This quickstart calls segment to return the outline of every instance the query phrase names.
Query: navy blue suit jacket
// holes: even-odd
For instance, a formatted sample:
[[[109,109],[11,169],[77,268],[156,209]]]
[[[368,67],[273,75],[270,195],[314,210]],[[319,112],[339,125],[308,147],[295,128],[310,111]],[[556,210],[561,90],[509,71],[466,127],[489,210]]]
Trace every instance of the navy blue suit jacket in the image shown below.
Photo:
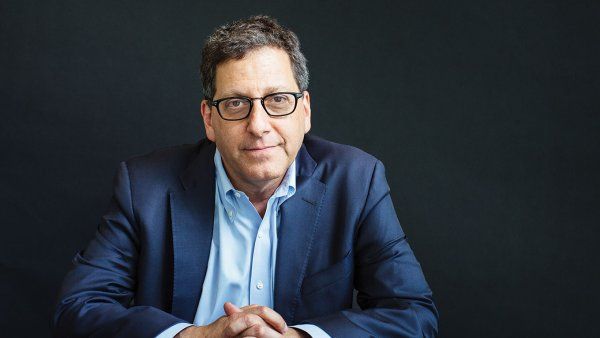
[[[275,280],[274,309],[290,324],[313,323],[334,337],[408,337],[435,336],[437,332],[437,313],[430,290],[397,219],[381,162],[357,148],[336,144],[307,134],[297,157],[297,192],[281,205]],[[192,322],[199,302],[209,254],[213,225],[215,186],[214,143],[203,139],[198,144],[169,148],[122,162],[115,178],[114,193],[111,204],[88,247],[74,256],[72,268],[64,280],[53,322],[54,335],[61,337],[153,337],[177,322]],[[361,309],[352,309],[353,289],[358,291],[357,301]]]

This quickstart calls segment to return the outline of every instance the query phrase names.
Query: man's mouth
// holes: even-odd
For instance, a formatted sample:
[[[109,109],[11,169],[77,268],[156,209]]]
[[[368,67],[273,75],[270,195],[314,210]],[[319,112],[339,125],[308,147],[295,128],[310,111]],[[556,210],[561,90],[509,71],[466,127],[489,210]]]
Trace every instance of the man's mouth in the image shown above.
[[[261,146],[259,147],[254,147],[246,148],[246,150],[255,151],[263,150],[268,149],[275,147],[276,146]]]
[[[250,147],[244,148],[244,152],[245,151],[250,154],[259,155],[266,154],[268,153],[277,147],[278,146],[254,146]]]

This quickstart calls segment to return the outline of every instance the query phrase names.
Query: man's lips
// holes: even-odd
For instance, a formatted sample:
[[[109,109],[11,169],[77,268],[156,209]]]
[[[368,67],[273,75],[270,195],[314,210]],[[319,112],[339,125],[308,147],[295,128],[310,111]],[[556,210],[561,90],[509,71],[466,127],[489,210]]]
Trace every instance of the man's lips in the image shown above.
[[[249,151],[258,151],[270,149],[275,147],[277,146],[256,146],[254,147],[250,147],[244,148],[244,150]]]

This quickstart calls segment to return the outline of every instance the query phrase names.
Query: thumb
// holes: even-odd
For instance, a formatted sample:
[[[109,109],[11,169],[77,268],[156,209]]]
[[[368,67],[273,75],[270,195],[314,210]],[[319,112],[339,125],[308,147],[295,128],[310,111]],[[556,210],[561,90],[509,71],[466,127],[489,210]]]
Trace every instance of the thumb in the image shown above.
[[[225,302],[223,307],[226,315],[229,316],[235,313],[242,312],[244,312],[236,306],[230,302]]]

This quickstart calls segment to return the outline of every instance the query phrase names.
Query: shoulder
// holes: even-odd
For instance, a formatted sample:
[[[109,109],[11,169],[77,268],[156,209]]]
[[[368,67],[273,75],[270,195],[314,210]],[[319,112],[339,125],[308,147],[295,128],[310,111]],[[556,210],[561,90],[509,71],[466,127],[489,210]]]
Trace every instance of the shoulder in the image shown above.
[[[317,165],[316,170],[317,174],[324,180],[335,178],[346,180],[360,179],[361,180],[369,180],[378,165],[382,166],[381,162],[374,156],[356,147],[332,142],[313,135],[305,135],[304,144],[309,155],[313,158]]]
[[[379,160],[372,155],[356,147],[348,145],[336,143],[313,135],[305,135],[304,144],[308,152],[318,165],[324,165],[331,164],[354,167],[356,166],[375,165]]]
[[[178,176],[182,173],[197,156],[200,150],[208,144],[207,140],[204,139],[195,144],[184,144],[158,149],[145,154],[133,156],[125,160],[122,164],[126,167],[131,179],[140,183],[144,182],[147,183],[152,182],[155,184],[159,182],[170,182],[178,180]]]
[[[131,169],[146,169],[177,166],[179,164],[187,163],[193,155],[198,150],[198,144],[183,144],[154,150],[145,154],[135,155],[125,160],[125,164]]]

